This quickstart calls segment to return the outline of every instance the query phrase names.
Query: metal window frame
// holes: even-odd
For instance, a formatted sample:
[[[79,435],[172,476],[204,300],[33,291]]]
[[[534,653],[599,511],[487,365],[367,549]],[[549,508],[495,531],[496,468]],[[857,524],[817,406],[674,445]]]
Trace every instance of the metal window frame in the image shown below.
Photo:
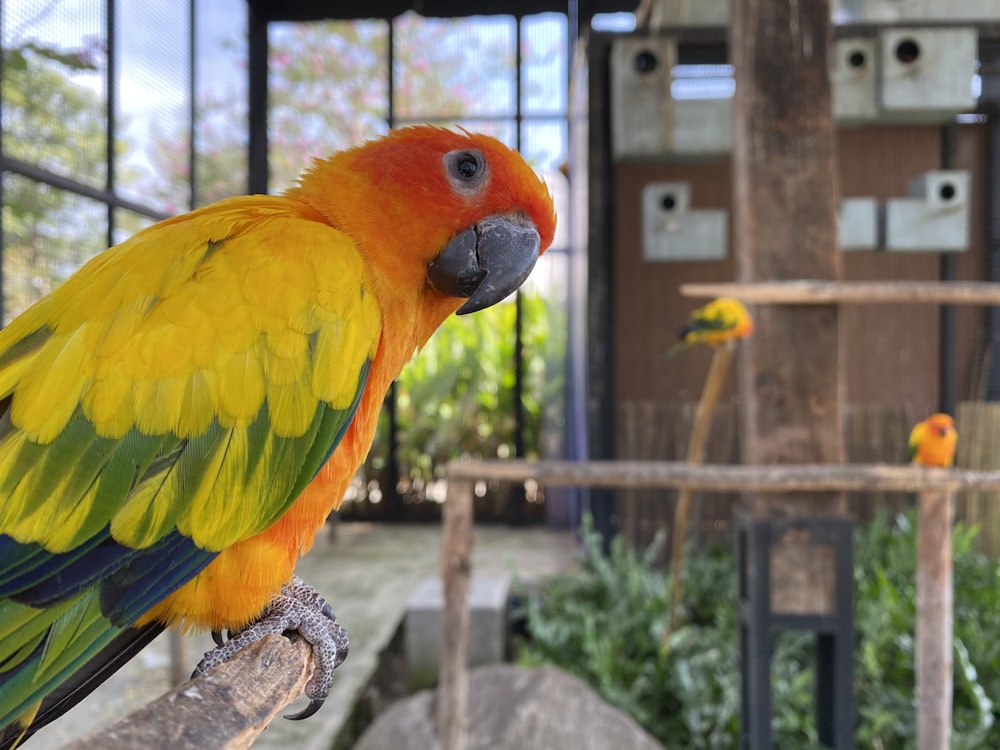
[[[9,173],[103,204],[107,212],[106,247],[114,245],[116,210],[123,209],[157,221],[167,218],[171,215],[144,203],[125,198],[118,193],[115,176],[116,113],[118,93],[116,75],[119,53],[117,43],[118,23],[116,0],[107,0],[104,4],[104,31],[107,48],[105,77],[106,95],[105,110],[105,181],[102,189],[51,171],[35,164],[11,157],[5,152],[3,134],[0,129],[0,205],[4,205],[3,176]],[[189,144],[188,159],[190,207],[194,206],[196,198],[194,162],[196,157],[195,138],[196,114],[196,66],[197,62],[195,26],[197,0],[188,0],[188,24],[187,33],[189,65],[188,91],[189,95],[188,128]],[[6,301],[3,290],[4,273],[3,268],[4,224],[0,213],[0,315],[5,311]],[[4,104],[0,97],[0,108]],[[0,78],[3,72],[0,66]]]

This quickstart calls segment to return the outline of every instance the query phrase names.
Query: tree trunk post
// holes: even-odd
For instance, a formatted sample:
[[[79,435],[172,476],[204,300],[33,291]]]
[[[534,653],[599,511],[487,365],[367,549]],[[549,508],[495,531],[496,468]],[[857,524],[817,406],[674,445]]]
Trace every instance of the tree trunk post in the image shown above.
[[[953,683],[952,632],[953,581],[952,566],[952,528],[954,520],[955,496],[950,492],[923,491],[919,494],[917,538],[915,655],[917,706],[917,750],[937,750],[950,747]]]
[[[734,256],[739,282],[803,279],[837,280],[841,270],[835,210],[838,197],[835,134],[828,63],[832,34],[829,0],[805,3],[794,0],[732,0],[729,44],[730,58],[735,70],[733,172]],[[844,389],[837,305],[765,306],[753,314],[758,326],[741,353],[744,462],[751,464],[844,463],[843,418]],[[802,534],[788,533],[771,542],[765,590],[751,593],[767,601],[748,603],[750,613],[766,607],[769,614],[743,623],[743,746],[756,750],[771,748],[770,658],[772,633],[764,625],[773,614],[809,614],[823,617],[850,616],[836,611],[834,555],[820,553]],[[846,516],[846,495],[835,492],[748,496],[748,506],[754,518]],[[828,713],[841,716],[851,712],[847,706],[821,706],[817,700],[817,724],[832,726]],[[826,668],[817,671],[817,695],[832,693],[832,676]],[[833,727],[836,739],[821,731],[819,741],[841,747],[846,728]],[[759,692],[761,685],[768,688],[748,704],[747,691]]]
[[[467,669],[471,621],[469,598],[471,579],[471,557],[473,538],[473,482],[466,480],[449,480],[447,499],[443,508],[442,571],[444,605],[438,709],[438,731],[442,750],[464,750],[467,744],[466,721],[468,692]]]
[[[798,3],[791,0],[734,0],[730,45],[736,80],[733,164],[735,261],[740,282],[804,279],[837,280],[840,272],[836,217],[837,186],[835,136],[827,58],[831,34],[829,2]],[[745,461],[752,464],[812,463],[843,463],[843,383],[837,308],[835,304],[800,306],[766,306],[754,316],[758,323],[754,335],[742,349],[741,385],[745,411]],[[753,498],[755,515],[788,514],[844,515],[845,507],[842,495],[817,493],[805,498]]]
[[[829,2],[798,3],[791,0],[734,0],[730,47],[736,77],[734,150],[733,154],[735,259],[740,280],[749,282],[800,278],[836,280],[840,272],[836,219],[837,175],[835,167],[835,136],[827,62],[831,32]],[[767,306],[757,312],[755,334],[740,351],[745,462],[750,464],[843,463],[843,383],[837,305]],[[842,493],[815,492],[806,495],[752,496],[749,504],[755,517],[846,514],[846,499]],[[770,585],[778,598],[794,601],[797,591],[787,589],[804,578],[784,576],[783,553],[778,551]]]

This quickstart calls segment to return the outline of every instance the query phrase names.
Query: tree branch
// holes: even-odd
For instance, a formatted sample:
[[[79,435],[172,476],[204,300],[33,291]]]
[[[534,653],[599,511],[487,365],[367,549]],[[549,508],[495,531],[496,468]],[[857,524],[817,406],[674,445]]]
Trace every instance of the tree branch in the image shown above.
[[[149,750],[200,750],[204,748],[219,748],[223,750],[241,750],[249,747],[281,710],[300,696],[312,671],[311,647],[302,639],[291,640],[282,636],[267,636],[208,673],[181,685],[116,723],[91,736],[64,746],[63,750],[80,750],[97,747],[107,750],[132,750],[139,747]]]

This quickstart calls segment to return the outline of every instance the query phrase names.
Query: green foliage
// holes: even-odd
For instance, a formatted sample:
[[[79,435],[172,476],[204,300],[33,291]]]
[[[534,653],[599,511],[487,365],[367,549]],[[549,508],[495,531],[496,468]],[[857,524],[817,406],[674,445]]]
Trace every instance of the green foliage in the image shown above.
[[[667,609],[669,578],[655,568],[656,545],[640,557],[617,538],[606,557],[587,518],[582,531],[586,556],[582,573],[557,578],[526,606],[530,640],[521,651],[526,663],[554,663],[583,677],[613,704],[627,711],[669,747],[717,749],[739,747],[739,684],[735,562],[728,550],[715,549],[689,558],[684,607],[686,623],[660,648]],[[904,750],[914,747],[915,725],[913,653],[915,548],[914,516],[905,513],[893,523],[882,516],[857,533],[855,578],[857,747]],[[1000,565],[975,551],[975,530],[959,526],[954,535],[955,597],[955,697],[952,748],[1000,747],[1000,723],[995,722],[1000,707],[992,701],[1000,692]],[[814,719],[814,637],[802,632],[776,637],[772,666],[775,747],[816,748]]]
[[[861,636],[856,658],[859,724],[858,739],[860,745],[878,743],[887,749],[912,747],[915,739],[914,670],[915,582],[916,557],[915,516],[910,512],[890,524],[884,516],[878,518],[858,537],[856,575],[856,626]],[[954,583],[954,650],[953,749],[1000,746],[1000,726],[995,723],[1000,708],[988,696],[1000,697],[1000,565],[975,550],[975,530],[958,524],[953,534]]]
[[[464,456],[494,458],[514,455],[514,332],[515,304],[505,302],[471,316],[451,316],[407,366],[397,382],[397,455],[403,494],[423,500],[431,483],[440,477],[446,461]],[[560,347],[565,340],[565,311],[549,305],[544,297],[521,292],[524,369],[524,433],[526,446],[539,446],[547,409],[560,402],[563,382],[562,370],[553,373],[548,361],[561,361]],[[362,471],[364,479],[355,484],[354,499],[364,499],[368,481],[377,476],[388,453],[388,414],[383,411],[372,451]]]

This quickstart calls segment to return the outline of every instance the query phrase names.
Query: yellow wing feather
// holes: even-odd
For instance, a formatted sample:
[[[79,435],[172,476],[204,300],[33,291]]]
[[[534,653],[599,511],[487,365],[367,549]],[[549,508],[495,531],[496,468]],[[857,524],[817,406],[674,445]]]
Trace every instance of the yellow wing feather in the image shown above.
[[[284,482],[294,485],[293,468],[281,467],[282,446],[274,440],[301,438],[317,428],[317,410],[323,402],[340,411],[354,404],[361,374],[376,352],[382,316],[373,296],[365,292],[364,264],[350,239],[330,226],[298,217],[296,204],[279,198],[249,197],[227,201],[187,217],[155,225],[92,261],[60,288],[0,333],[0,398],[13,394],[10,435],[0,460],[17,460],[17,440],[49,445],[81,415],[99,439],[120,440],[133,429],[144,435],[173,435],[181,441],[215,430],[228,430],[226,448],[210,456],[195,476],[175,469],[137,487],[122,505],[101,510],[116,540],[133,547],[147,547],[175,526],[205,549],[220,549],[257,532],[273,520],[276,508],[233,501],[251,484],[256,493],[264,489],[265,478],[248,474],[249,455],[268,464],[270,475],[285,473]],[[0,508],[0,528],[22,542],[37,541],[51,549],[73,543],[73,532],[91,513],[96,490],[68,499],[58,492],[38,498],[30,471]],[[268,419],[266,436],[251,424],[257,419]],[[175,501],[184,489],[190,501],[181,508]],[[319,267],[329,276],[316,278]]]

